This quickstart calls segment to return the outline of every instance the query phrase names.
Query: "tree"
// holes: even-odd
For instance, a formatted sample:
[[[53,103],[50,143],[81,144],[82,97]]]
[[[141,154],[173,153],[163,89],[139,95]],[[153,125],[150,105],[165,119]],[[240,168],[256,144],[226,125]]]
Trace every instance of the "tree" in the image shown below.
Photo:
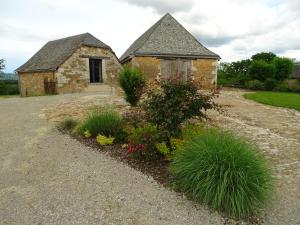
[[[268,63],[264,61],[261,60],[257,61],[255,60],[254,62],[253,60],[249,68],[249,75],[252,80],[255,80],[264,81],[269,78],[274,78],[275,74],[275,68],[274,64]]]
[[[271,52],[260,52],[262,53],[258,53],[252,56],[251,59],[254,60],[259,60],[269,63],[273,62],[272,61],[276,56],[277,55]]]
[[[275,57],[273,61],[273,63],[275,67],[275,79],[281,81],[282,81],[285,79],[289,78],[292,73],[294,65],[293,61],[291,59],[283,57]]]
[[[5,60],[4,59],[0,59],[0,73],[4,71],[3,70],[5,67]]]

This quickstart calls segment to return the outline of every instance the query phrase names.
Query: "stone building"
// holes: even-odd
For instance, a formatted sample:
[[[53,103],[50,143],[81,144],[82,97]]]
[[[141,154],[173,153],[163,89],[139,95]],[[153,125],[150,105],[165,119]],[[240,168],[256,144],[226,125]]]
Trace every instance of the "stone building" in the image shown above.
[[[112,49],[107,45],[88,33],[82,34],[61,39],[48,42],[33,56],[23,65],[17,69],[19,81],[20,92],[21,96],[25,96],[40,95],[50,93],[55,94],[70,93],[102,89],[104,86],[111,87],[112,92],[117,86],[117,75],[122,67]]]
[[[190,78],[196,81],[201,88],[214,88],[217,80],[217,64],[220,57],[205,47],[194,37],[177,21],[170,14],[166,14],[135,41],[120,58],[120,62],[123,64],[128,64],[140,68],[145,75],[151,79],[158,78],[169,78],[175,75],[177,76],[181,76],[185,79]]]

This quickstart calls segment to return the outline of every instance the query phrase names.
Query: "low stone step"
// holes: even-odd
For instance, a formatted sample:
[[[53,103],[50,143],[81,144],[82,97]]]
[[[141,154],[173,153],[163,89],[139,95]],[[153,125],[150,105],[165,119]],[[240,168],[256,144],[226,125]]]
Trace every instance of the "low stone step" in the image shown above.
[[[91,93],[89,92],[95,92],[100,93],[104,95],[115,95],[115,88],[111,86],[104,84],[90,84],[85,90],[85,92]]]

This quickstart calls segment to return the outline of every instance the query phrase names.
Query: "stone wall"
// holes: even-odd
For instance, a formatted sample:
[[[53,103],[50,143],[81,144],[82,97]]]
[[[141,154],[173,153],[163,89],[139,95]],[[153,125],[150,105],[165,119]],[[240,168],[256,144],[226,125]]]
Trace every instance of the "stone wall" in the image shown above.
[[[104,83],[112,86],[117,87],[117,76],[122,67],[121,66],[116,57],[110,50],[106,49],[84,46],[82,46],[73,53],[73,55],[62,64],[55,73],[55,76],[57,80],[57,93],[68,93],[79,92],[83,91],[89,84],[89,57],[103,57],[102,64],[102,74]]]
[[[41,95],[45,94],[44,80],[46,79],[54,81],[53,80],[54,76],[53,72],[36,72],[34,73],[18,73],[19,79],[19,81],[20,95],[24,97],[27,96]]]
[[[209,89],[215,88],[217,83],[217,66],[218,60],[214,59],[198,59],[192,61],[192,72],[194,79],[198,84],[200,88],[204,88]]]
[[[195,59],[197,60],[192,60],[192,74],[193,78],[198,84],[200,88],[204,88],[208,89],[215,88],[217,81],[217,66],[218,60],[216,59]],[[139,67],[145,76],[149,78],[150,81],[160,75],[160,59],[153,57],[134,57],[131,61],[126,64],[128,64],[135,67]]]

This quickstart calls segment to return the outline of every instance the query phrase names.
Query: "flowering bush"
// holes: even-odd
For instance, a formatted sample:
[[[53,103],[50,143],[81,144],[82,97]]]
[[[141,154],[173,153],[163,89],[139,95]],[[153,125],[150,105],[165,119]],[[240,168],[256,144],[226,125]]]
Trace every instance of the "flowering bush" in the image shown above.
[[[103,146],[108,145],[112,145],[115,138],[110,136],[108,137],[98,134],[100,135],[97,135],[96,139],[99,144]]]
[[[154,157],[158,155],[157,148],[156,150],[156,145],[159,141],[160,140],[160,136],[155,126],[151,124],[145,124],[145,125],[141,127],[133,128],[128,136],[128,153],[134,153],[136,156],[149,159]]]
[[[204,111],[210,109],[217,109],[220,107],[212,101],[215,94],[204,94],[200,93],[196,85],[193,81],[188,81],[184,82],[179,79],[174,79],[172,80],[164,81],[159,84],[161,86],[157,89],[151,90],[147,92],[147,97],[144,102],[143,106],[147,114],[147,118],[151,123],[155,124],[160,131],[162,131],[168,140],[168,143],[171,137],[177,137],[181,134],[180,124],[186,120],[196,116],[200,118],[205,118],[206,116]]]

